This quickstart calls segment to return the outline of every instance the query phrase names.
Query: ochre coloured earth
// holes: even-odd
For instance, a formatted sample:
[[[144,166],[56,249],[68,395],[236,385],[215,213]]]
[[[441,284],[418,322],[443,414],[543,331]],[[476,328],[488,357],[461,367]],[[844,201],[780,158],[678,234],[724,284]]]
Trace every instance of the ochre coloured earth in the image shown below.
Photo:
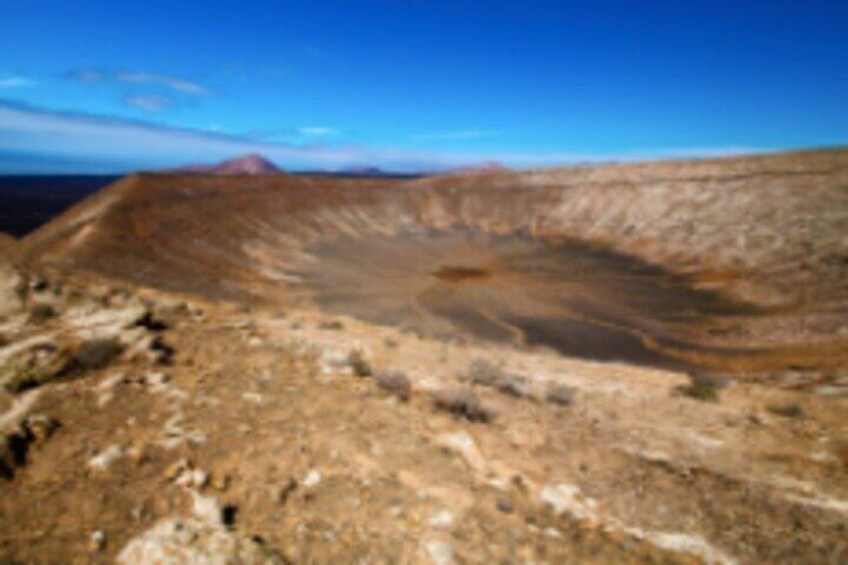
[[[450,175],[409,180],[333,178],[288,175],[219,177],[163,174],[134,175],[121,180],[21,241],[20,252],[26,261],[93,272],[131,282],[212,297],[290,305],[312,304],[327,311],[453,339],[484,340],[524,347],[549,347],[570,356],[675,368],[701,368],[754,377],[775,370],[840,368],[848,365],[848,190],[848,150],[834,150],[727,159],[613,165],[553,170]]]

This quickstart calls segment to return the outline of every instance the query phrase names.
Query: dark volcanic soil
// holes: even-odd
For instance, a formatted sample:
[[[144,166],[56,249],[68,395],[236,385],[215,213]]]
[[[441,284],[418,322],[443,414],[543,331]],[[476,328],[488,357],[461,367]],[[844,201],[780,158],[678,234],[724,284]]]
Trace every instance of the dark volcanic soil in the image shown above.
[[[331,312],[357,316],[379,324],[400,324],[429,334],[467,335],[524,345],[547,345],[567,355],[606,361],[612,360],[677,369],[695,367],[679,358],[689,352],[703,350],[695,340],[700,329],[733,317],[758,313],[758,308],[708,291],[695,289],[687,279],[628,256],[575,241],[547,242],[521,234],[501,236],[460,229],[416,232],[392,237],[346,238],[323,242],[306,250],[319,260],[298,274],[307,288],[315,290],[317,303]],[[726,350],[727,355],[744,352],[744,347],[738,351]]]

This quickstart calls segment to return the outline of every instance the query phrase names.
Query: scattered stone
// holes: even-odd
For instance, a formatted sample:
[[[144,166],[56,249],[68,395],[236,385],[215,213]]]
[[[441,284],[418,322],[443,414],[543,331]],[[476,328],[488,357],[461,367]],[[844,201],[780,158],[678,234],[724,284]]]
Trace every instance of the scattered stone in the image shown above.
[[[504,513],[511,513],[514,511],[514,507],[511,501],[504,497],[502,497],[497,500],[496,506],[498,510]]]
[[[199,469],[184,469],[177,477],[174,481],[175,485],[196,489],[201,489],[207,485],[209,481],[209,474]]]
[[[430,561],[434,565],[452,565],[454,562],[452,547],[447,543],[439,540],[425,540],[422,544],[426,554]]]
[[[35,442],[42,442],[49,438],[59,426],[59,423],[51,417],[44,414],[35,414],[26,418],[23,423],[24,427],[32,437]]]
[[[117,562],[121,565],[146,565],[152,563],[163,565],[181,565],[187,563],[226,565],[268,565],[284,562],[267,547],[256,540],[234,532],[228,531],[223,525],[206,522],[191,518],[172,518],[161,521],[150,529],[133,539],[123,548],[117,557]]]
[[[114,462],[125,454],[125,449],[118,445],[113,445],[98,453],[88,461],[87,466],[92,470],[102,472],[106,472]]]
[[[430,518],[428,522],[431,527],[440,528],[450,527],[454,522],[455,518],[453,513],[448,510],[444,509],[433,514]]]
[[[305,487],[310,488],[318,485],[322,480],[322,476],[320,472],[313,469],[308,472],[302,483]]]
[[[241,396],[242,399],[248,402],[256,404],[261,404],[263,400],[263,396],[261,394],[253,392],[244,392]]]
[[[551,506],[557,515],[562,514],[566,512],[581,520],[589,519],[594,517],[596,513],[596,502],[592,499],[585,499],[577,485],[561,484],[557,485],[547,485],[542,488],[539,494],[540,501]]]
[[[97,552],[101,551],[105,548],[106,542],[106,533],[102,530],[95,530],[90,536],[89,541],[88,548],[90,552]]]
[[[433,393],[434,405],[438,409],[450,412],[459,417],[461,417],[473,422],[489,422],[496,417],[496,412],[491,408],[483,404],[474,392],[469,389],[461,388],[449,389],[438,390]]]
[[[405,402],[411,398],[412,389],[410,381],[406,374],[396,371],[389,372],[379,372],[374,375],[373,378],[377,385]]]

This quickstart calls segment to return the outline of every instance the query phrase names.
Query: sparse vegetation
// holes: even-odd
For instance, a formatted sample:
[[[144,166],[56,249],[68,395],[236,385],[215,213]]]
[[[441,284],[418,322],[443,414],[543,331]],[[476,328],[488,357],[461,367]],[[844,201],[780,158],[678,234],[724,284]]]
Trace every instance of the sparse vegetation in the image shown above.
[[[407,375],[401,372],[392,371],[390,372],[378,372],[373,376],[374,380],[378,386],[394,395],[403,401],[409,401],[412,391],[411,383]]]
[[[349,353],[348,358],[348,362],[355,375],[362,377],[367,377],[372,375],[372,370],[362,351],[357,348]]]
[[[798,419],[803,418],[805,414],[801,405],[797,402],[787,402],[789,403],[767,405],[766,409],[771,413],[782,417]]]
[[[435,407],[453,414],[473,422],[489,422],[496,417],[496,412],[490,407],[483,404],[479,398],[472,390],[465,388],[455,388],[436,391],[433,396]]]
[[[574,396],[574,388],[566,385],[556,385],[548,390],[545,397],[546,401],[550,403],[562,406],[568,406],[573,402]]]
[[[95,370],[103,368],[108,365],[123,352],[124,348],[120,341],[114,338],[88,340],[81,344],[74,354],[74,360],[78,368],[82,370]]]
[[[719,391],[726,386],[726,382],[722,379],[713,376],[702,374],[689,374],[690,384],[680,386],[675,389],[676,393],[696,400],[708,402],[719,402]]]
[[[473,361],[469,369],[466,379],[472,383],[482,386],[493,388],[505,394],[518,398],[524,398],[531,396],[531,392],[528,379],[522,375],[506,373],[501,367],[490,362],[484,359],[478,359]]]
[[[44,323],[48,320],[54,317],[56,313],[52,305],[45,303],[39,303],[32,306],[30,309],[28,320],[30,324],[40,325]]]
[[[504,376],[502,369],[498,366],[485,359],[476,359],[470,364],[468,375],[468,379],[474,384],[478,384],[484,386],[496,387],[500,381]]]
[[[319,323],[318,328],[322,330],[340,330],[344,329],[344,325],[341,321],[335,320],[324,320]]]

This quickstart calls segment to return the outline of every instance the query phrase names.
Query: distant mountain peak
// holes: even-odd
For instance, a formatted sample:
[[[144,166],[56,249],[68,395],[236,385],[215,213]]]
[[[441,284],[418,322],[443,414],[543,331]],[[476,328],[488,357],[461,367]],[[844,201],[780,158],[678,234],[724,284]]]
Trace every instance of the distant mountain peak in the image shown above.
[[[171,172],[195,174],[234,175],[246,174],[247,175],[257,175],[280,174],[285,172],[269,160],[261,155],[255,153],[251,153],[230,159],[225,160],[213,165],[191,165],[172,170]]]
[[[460,167],[455,171],[465,173],[487,173],[503,172],[511,170],[508,167],[497,161],[493,160],[488,160],[472,165]]]

